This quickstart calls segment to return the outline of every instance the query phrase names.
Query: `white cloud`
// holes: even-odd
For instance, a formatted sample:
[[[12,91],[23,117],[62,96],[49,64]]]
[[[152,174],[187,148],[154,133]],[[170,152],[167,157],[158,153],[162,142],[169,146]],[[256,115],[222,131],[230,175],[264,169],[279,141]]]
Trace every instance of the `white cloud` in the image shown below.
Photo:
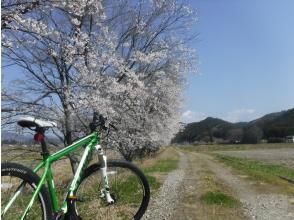
[[[207,117],[206,114],[205,114],[201,112],[194,112],[190,110],[186,110],[188,111],[183,112],[181,118],[182,121],[186,123],[193,122],[201,121],[202,120],[206,118]]]
[[[224,121],[225,120],[232,122],[236,122],[252,120],[252,116],[254,115],[255,111],[255,110],[251,108],[245,109],[245,108],[243,109],[238,109],[230,112],[224,117]]]
[[[195,112],[191,110],[187,110],[182,113],[181,117],[181,121],[185,123],[197,122],[203,120],[208,117],[211,116],[211,117],[215,117],[231,122],[250,121],[257,117],[256,110],[252,108],[243,108],[239,109],[236,109],[227,113],[228,114],[218,115],[208,115],[204,113],[200,112]]]

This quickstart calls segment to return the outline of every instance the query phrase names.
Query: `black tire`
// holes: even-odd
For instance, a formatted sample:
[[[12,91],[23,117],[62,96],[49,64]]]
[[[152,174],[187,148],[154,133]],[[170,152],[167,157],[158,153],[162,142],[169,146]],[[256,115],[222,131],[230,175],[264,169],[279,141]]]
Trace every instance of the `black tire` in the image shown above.
[[[1,215],[1,220],[13,220],[20,219],[32,196],[33,192],[37,186],[40,179],[37,175],[30,170],[22,165],[14,163],[1,163],[1,209],[3,213],[3,211],[11,197],[14,195],[18,187],[23,183],[24,185],[20,195],[18,195],[16,199],[11,206],[3,216]],[[28,213],[25,219],[33,220],[37,219],[50,220],[52,219],[52,209],[49,194],[44,185],[41,189],[39,194],[32,207]]]
[[[100,164],[94,164],[87,168],[81,180],[81,182],[76,192],[77,200],[73,204],[78,216],[84,220],[104,219],[102,220],[113,219],[117,220],[122,219],[126,220],[132,219],[139,220],[143,215],[147,209],[150,197],[150,190],[148,182],[141,170],[131,163],[124,161],[107,161],[107,168],[111,196],[115,200],[114,204],[106,204],[105,200],[100,197],[100,188],[101,184],[100,177]]]

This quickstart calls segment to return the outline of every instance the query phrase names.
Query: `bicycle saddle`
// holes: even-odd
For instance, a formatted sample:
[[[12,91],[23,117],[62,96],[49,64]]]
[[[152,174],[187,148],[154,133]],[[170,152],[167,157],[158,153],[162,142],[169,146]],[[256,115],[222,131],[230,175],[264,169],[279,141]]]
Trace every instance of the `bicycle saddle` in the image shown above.
[[[33,127],[48,128],[52,127],[56,127],[58,125],[55,122],[42,120],[41,119],[37,119],[34,117],[30,116],[27,116],[19,118],[18,123],[17,121],[18,125],[19,125],[23,127],[29,127],[27,128]]]

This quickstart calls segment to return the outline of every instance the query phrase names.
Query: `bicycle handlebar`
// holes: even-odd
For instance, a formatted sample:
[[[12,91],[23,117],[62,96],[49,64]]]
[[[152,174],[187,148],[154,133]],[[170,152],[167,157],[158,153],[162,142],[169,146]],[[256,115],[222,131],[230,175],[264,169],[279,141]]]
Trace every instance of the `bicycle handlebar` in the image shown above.
[[[97,129],[96,128],[100,126],[101,128],[101,129],[105,130],[109,129],[109,127],[111,127],[115,130],[117,131],[118,130],[113,124],[109,123],[109,126],[107,129],[106,124],[107,118],[105,117],[102,116],[104,115],[97,113],[99,112],[94,112],[93,115],[93,121],[91,122],[89,126],[91,130],[91,132],[93,132]]]

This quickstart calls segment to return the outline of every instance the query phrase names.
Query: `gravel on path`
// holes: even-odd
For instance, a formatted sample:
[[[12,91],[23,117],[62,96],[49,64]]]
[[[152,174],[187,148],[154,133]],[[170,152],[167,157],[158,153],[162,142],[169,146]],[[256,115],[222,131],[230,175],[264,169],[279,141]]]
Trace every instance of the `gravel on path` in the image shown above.
[[[180,158],[179,162],[178,169],[168,174],[166,179],[160,189],[155,199],[152,203],[142,219],[149,220],[166,220],[170,219],[177,205],[180,200],[181,192],[181,185],[183,181],[185,173],[185,168],[187,165],[186,155],[180,152]]]

